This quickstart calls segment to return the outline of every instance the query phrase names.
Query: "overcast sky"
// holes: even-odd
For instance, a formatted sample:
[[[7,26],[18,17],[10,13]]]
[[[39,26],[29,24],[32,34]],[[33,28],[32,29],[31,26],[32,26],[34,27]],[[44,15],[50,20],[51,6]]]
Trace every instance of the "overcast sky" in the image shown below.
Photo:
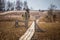
[[[41,10],[45,10],[48,9],[49,5],[52,3],[53,4],[57,6],[57,9],[60,9],[60,0],[21,0],[23,2],[23,1],[27,1],[28,2],[28,5],[30,9],[32,7],[34,10],[38,10],[41,9]],[[9,0],[12,1],[12,0]],[[14,1],[14,0],[13,1]]]

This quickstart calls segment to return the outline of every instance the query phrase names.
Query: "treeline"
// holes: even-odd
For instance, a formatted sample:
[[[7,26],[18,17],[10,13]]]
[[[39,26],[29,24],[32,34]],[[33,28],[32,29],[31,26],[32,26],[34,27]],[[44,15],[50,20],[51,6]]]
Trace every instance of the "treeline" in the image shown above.
[[[57,20],[57,15],[58,17],[57,13],[58,15],[57,11],[59,10],[56,10],[57,6],[52,4],[51,4],[48,11],[48,15],[46,17],[49,23],[50,22],[56,22]]]
[[[21,2],[23,1],[17,0],[13,2],[8,1],[4,1],[0,0],[0,11],[6,11],[17,10],[24,10],[28,8],[28,6],[27,1]]]

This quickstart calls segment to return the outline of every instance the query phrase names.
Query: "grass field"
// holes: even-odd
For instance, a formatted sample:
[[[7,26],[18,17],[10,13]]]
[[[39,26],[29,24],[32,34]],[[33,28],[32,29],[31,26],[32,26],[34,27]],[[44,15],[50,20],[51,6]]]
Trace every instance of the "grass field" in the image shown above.
[[[15,27],[15,20],[20,20],[21,21],[25,20],[22,18],[22,12],[20,12],[18,13],[18,12],[13,12],[13,11],[10,13],[10,12],[7,12],[7,14],[5,13],[4,14],[1,14],[2,16],[0,16],[0,40],[18,40],[20,36],[21,37],[24,34],[27,29],[26,29],[26,27],[24,27],[25,26],[24,23],[21,22],[19,22],[19,27]],[[38,23],[40,29],[42,29],[43,30],[43,32],[35,32],[34,36],[33,37],[32,40],[60,40],[60,23],[57,22],[57,23],[50,23],[49,22],[47,23],[47,22],[45,22],[46,20],[44,16],[45,14],[43,14],[41,15],[42,17],[40,17],[39,23]],[[36,14],[35,13],[33,14],[33,13],[30,15],[30,19],[29,20],[34,20],[34,17],[33,16],[35,16],[35,15],[39,15],[39,14]],[[28,25],[29,24],[29,26],[31,25],[32,21],[29,21]],[[58,19],[60,18],[59,16]],[[33,15],[32,17],[31,15]],[[12,21],[12,20],[14,20]],[[21,14],[20,14],[21,13]],[[43,15],[43,16],[42,15]],[[60,20],[59,20],[60,21]]]
[[[10,22],[12,21],[8,22],[10,21],[1,21],[0,24],[0,40],[18,40],[19,38],[20,37],[24,34],[27,29],[25,27],[24,23],[20,22],[19,21],[19,26],[17,27],[15,27],[15,22],[14,21]],[[30,26],[32,22],[29,22],[29,26]]]
[[[9,13],[11,12],[9,12],[5,15],[4,13],[2,16],[0,14],[0,40],[18,40],[25,32],[27,30],[25,26],[24,22],[18,22],[18,25],[20,26],[16,27],[15,26],[15,20],[25,21],[24,20],[22,16],[22,14],[20,14],[20,12],[16,14],[16,11],[14,14],[14,12],[10,14],[7,14]],[[33,21],[29,21],[28,26],[30,26],[32,22]]]
[[[41,23],[39,22],[38,24],[41,30],[42,28],[43,32],[35,32],[35,33],[32,39],[33,40],[34,40],[33,38],[35,38],[35,40],[55,40],[60,40],[60,23]]]

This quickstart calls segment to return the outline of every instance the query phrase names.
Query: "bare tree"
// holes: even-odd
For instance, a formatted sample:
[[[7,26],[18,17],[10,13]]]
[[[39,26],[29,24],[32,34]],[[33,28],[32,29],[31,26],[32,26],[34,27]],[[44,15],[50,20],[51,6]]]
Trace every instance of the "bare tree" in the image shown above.
[[[30,15],[29,15],[29,11],[30,9],[28,8],[27,1],[24,1],[24,7],[23,10],[27,11],[25,12],[25,16],[24,17],[26,17],[26,20],[29,19]],[[26,17],[26,16],[28,16]],[[28,17],[28,18],[27,18]]]
[[[16,5],[16,9],[18,10],[22,10],[22,5],[23,5],[21,1],[19,0],[17,0]]]
[[[0,0],[0,11],[3,11],[4,9],[5,4],[4,0]]]
[[[24,6],[23,10],[29,9],[27,3],[27,1],[24,1]]]
[[[48,12],[48,19],[51,23],[52,22],[54,21],[54,17],[52,16],[54,15],[53,12],[55,10],[56,6],[51,4],[49,9]]]
[[[10,10],[12,10],[13,3],[9,1],[7,3],[8,10],[7,8],[8,12]]]
[[[29,9],[26,1],[24,1],[24,6],[23,10],[27,11],[24,13],[26,14],[21,16],[25,19],[25,23],[26,29],[28,27],[29,17],[30,19]]]

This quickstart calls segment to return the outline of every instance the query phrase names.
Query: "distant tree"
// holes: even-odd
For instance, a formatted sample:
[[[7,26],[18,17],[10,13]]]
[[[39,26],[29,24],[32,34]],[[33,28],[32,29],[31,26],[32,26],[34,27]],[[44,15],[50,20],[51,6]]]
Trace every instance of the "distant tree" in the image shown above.
[[[14,10],[14,3],[11,2],[11,8],[10,6],[11,10]]]
[[[12,7],[11,10],[14,10],[14,7]]]
[[[0,11],[2,11],[2,4],[0,0]]]
[[[16,9],[18,10],[22,10],[23,3],[19,0],[17,0],[16,5]]]
[[[27,3],[27,1],[24,1],[24,5],[23,10],[29,9]]]
[[[49,9],[48,12],[48,18],[50,22],[53,22],[54,20],[53,14],[54,16],[53,11],[55,10],[56,6],[51,4]]]
[[[39,8],[39,13],[41,11]]]
[[[4,5],[5,7],[4,1],[5,0],[0,0],[0,11],[4,11]]]
[[[11,5],[9,1],[8,2],[8,10],[11,6]]]
[[[11,10],[12,4],[9,0],[7,3],[8,9],[7,8],[8,11]]]

